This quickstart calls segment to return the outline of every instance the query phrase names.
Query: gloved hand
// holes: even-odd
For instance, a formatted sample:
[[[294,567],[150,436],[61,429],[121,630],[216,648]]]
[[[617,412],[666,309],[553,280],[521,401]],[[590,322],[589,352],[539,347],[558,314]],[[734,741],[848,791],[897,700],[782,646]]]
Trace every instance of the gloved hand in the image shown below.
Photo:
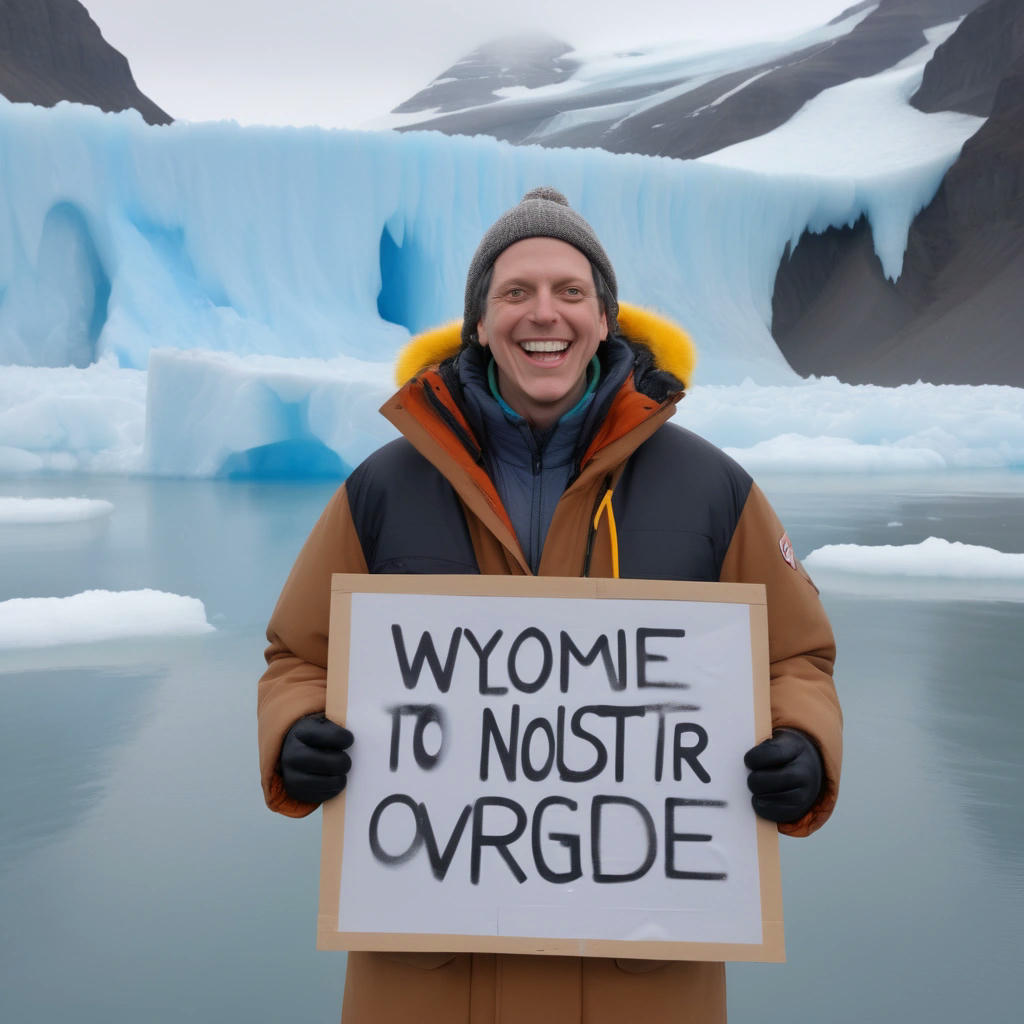
[[[351,765],[350,755],[344,751],[353,744],[353,736],[350,731],[327,719],[321,712],[301,718],[290,728],[283,741],[279,766],[285,790],[292,799],[306,803],[320,803],[338,794],[345,786]]]
[[[794,729],[783,728],[774,730],[773,737],[758,744],[746,753],[743,761],[750,770],[748,786],[752,793],[752,804],[757,815],[777,823],[790,823],[801,819],[819,798],[823,781],[823,768],[820,754],[813,741],[804,733]]]

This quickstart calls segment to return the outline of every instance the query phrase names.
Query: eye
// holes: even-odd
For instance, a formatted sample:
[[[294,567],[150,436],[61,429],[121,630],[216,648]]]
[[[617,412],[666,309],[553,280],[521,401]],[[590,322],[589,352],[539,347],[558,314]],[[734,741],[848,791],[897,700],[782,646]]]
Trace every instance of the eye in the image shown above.
[[[506,290],[506,296],[513,299],[523,297],[525,294],[525,290],[521,287],[517,286],[513,286]]]

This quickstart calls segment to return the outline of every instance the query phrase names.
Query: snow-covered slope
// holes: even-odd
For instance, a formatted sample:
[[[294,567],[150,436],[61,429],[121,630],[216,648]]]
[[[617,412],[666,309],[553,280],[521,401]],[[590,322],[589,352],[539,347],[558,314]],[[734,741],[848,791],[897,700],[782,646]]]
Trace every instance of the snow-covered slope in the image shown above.
[[[522,57],[487,61],[484,49],[442,73],[434,83],[373,124],[373,128],[428,128],[452,134],[485,134],[516,143],[537,143],[548,146],[597,147],[612,151],[687,158],[700,156],[777,129],[805,104],[826,89],[889,69],[924,45],[924,30],[962,17],[982,0],[864,0],[838,15],[831,23],[790,38],[775,38],[709,49],[675,41],[686,30],[685,19],[666,29],[665,42],[625,53],[560,53],[552,39],[536,44],[532,62]],[[524,72],[516,86],[509,86],[509,71],[543,64],[560,69],[555,81]],[[460,76],[473,69],[472,88]],[[503,53],[500,41],[487,48],[493,53]]]

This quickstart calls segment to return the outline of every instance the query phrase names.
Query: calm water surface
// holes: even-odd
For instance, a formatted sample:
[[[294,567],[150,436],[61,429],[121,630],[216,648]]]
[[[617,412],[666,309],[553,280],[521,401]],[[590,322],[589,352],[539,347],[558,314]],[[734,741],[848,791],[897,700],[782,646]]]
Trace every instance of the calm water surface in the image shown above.
[[[0,478],[0,495],[100,497],[116,505],[109,519],[67,526],[0,527],[0,599],[148,587],[200,597],[217,632],[203,638],[94,645],[2,655],[0,662],[0,909],[0,1021],[9,1024],[75,1022],[337,1022],[344,979],[344,955],[314,950],[320,817],[291,821],[266,812],[257,780],[254,685],[262,669],[263,628],[288,567],[335,484],[161,481],[82,477]],[[843,795],[831,823],[809,840],[782,840],[788,964],[730,966],[732,1024],[815,1022],[1017,1022],[1024,996],[1024,604],[944,600],[940,586],[894,600],[884,580],[870,596],[823,592],[839,641],[838,682],[848,725]],[[912,544],[930,535],[1024,552],[1024,473],[892,478],[762,478],[801,555],[825,543]]]

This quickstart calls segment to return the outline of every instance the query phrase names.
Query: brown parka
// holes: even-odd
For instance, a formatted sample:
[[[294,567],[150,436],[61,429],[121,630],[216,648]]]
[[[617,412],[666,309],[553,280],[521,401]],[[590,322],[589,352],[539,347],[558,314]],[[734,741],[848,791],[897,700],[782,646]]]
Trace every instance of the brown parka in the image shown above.
[[[723,1024],[726,1018],[724,965],[715,963],[671,963],[590,958],[463,954],[352,953],[349,953],[342,1024],[668,1024]],[[760,489],[751,484],[721,566],[720,581],[765,583],[767,589],[772,726],[798,728],[813,738],[822,756],[826,779],[819,799],[803,819],[779,828],[788,835],[807,835],[827,820],[837,797],[841,755],[841,715],[831,675],[834,658],[833,635],[814,586],[792,554],[786,534]],[[277,768],[283,736],[299,717],[324,710],[331,573],[369,571],[344,485],[330,501],[302,549],[285,584],[268,627],[267,670],[260,682],[258,707],[260,758],[265,798],[270,809],[295,817],[310,814],[316,806],[295,802],[285,792]],[[454,432],[472,430],[435,365],[459,347],[458,323],[414,339],[399,361],[398,375],[407,382],[380,410],[448,481],[458,497],[481,573],[531,575],[495,486]],[[632,376],[621,387],[555,511],[542,551],[538,575],[577,576],[587,557],[591,576],[612,576],[612,539],[605,519],[585,552],[593,511],[608,480],[617,481],[632,454],[670,419],[682,390],[659,403],[635,388]],[[695,354],[686,334],[669,322],[623,303],[618,322],[624,335],[653,354],[655,364],[685,382],[690,378]],[[684,467],[666,467],[666,472],[686,473]]]

